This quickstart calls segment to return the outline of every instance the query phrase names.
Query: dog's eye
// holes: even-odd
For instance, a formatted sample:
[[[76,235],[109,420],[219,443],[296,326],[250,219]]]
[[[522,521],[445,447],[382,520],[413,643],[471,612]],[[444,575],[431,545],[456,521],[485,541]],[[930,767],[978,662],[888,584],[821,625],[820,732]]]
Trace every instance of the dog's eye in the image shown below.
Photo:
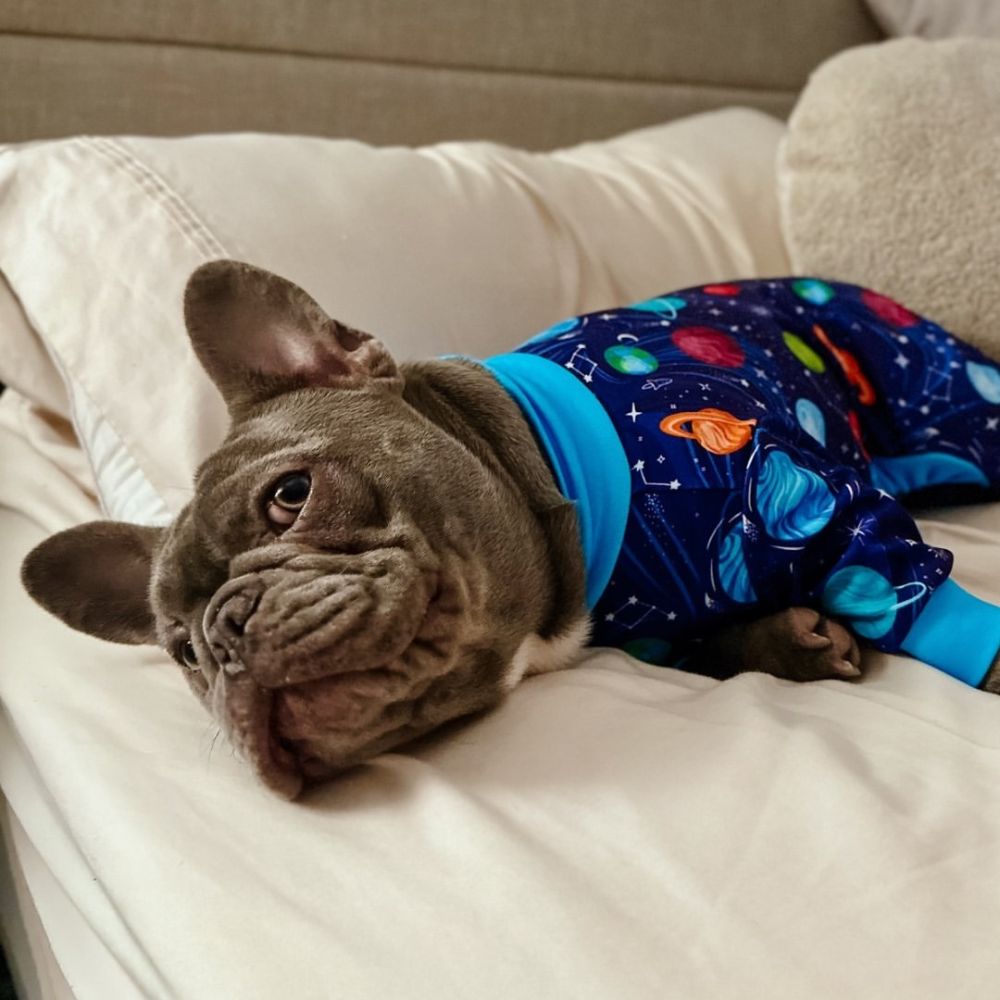
[[[179,656],[183,663],[187,668],[193,670],[198,668],[198,662],[197,654],[193,644],[190,640],[186,640],[179,645]]]
[[[267,499],[265,511],[268,519],[275,527],[283,530],[294,523],[309,497],[311,489],[311,480],[308,474],[299,472],[286,475],[276,483]]]

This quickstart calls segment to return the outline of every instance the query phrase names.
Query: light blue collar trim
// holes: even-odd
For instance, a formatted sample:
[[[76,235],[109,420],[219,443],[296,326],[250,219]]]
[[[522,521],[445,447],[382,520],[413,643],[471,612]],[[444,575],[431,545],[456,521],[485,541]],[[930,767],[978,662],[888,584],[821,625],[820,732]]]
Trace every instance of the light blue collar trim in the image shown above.
[[[588,608],[593,608],[607,586],[622,547],[631,499],[631,475],[625,450],[608,414],[592,393],[561,365],[536,355],[513,353],[495,356],[481,362],[517,402],[542,445],[563,494],[576,506],[586,570],[586,597]]]

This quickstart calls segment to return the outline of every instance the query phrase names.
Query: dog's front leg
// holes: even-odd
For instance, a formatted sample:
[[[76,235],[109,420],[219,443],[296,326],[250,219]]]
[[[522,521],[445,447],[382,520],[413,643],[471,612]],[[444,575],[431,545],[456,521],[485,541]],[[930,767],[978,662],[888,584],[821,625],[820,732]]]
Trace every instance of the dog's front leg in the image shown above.
[[[722,679],[747,671],[765,672],[781,678],[799,681],[857,678],[861,673],[860,650],[851,632],[842,625],[809,608],[795,607],[752,621],[730,625],[700,642],[693,656],[693,665],[699,672]],[[1000,686],[1000,670],[997,681]]]

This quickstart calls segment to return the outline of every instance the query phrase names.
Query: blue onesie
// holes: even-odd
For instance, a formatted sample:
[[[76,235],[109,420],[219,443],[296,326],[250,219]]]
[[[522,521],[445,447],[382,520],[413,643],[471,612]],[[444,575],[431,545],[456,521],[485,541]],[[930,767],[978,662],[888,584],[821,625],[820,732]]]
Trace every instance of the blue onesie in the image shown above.
[[[706,285],[558,323],[511,353],[483,362],[523,409],[555,471],[562,490],[576,504],[587,565],[587,594],[594,624],[593,644],[616,646],[652,663],[682,660],[686,642],[720,624],[796,605],[820,607],[881,650],[906,652],[978,686],[1000,647],[1000,608],[975,598],[949,579],[953,554],[923,542],[915,523],[895,497],[944,483],[982,488],[985,496],[1000,483],[1000,370],[988,358],[926,319],[867,289],[805,277]]]

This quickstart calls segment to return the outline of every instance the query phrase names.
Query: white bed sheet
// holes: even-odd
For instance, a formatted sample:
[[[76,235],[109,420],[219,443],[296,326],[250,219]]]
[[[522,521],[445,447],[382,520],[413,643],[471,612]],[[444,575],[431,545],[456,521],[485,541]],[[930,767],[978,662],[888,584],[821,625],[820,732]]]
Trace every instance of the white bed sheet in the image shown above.
[[[24,837],[13,845],[58,965],[78,998],[389,998],[655,998],[976,998],[994,995],[1000,978],[1000,702],[912,661],[877,656],[865,683],[790,684],[752,673],[722,684],[671,670],[646,667],[614,652],[593,652],[577,669],[528,681],[499,711],[403,754],[389,754],[294,805],[269,796],[231,755],[161,653],[106,645],[69,631],[44,615],[20,591],[16,572],[22,554],[47,532],[86,513],[92,502],[58,467],[58,450],[43,456],[12,420],[17,400],[0,396],[0,698],[0,785]],[[997,508],[963,513],[964,525],[929,522],[930,539],[958,551],[962,583],[1000,599]]]

